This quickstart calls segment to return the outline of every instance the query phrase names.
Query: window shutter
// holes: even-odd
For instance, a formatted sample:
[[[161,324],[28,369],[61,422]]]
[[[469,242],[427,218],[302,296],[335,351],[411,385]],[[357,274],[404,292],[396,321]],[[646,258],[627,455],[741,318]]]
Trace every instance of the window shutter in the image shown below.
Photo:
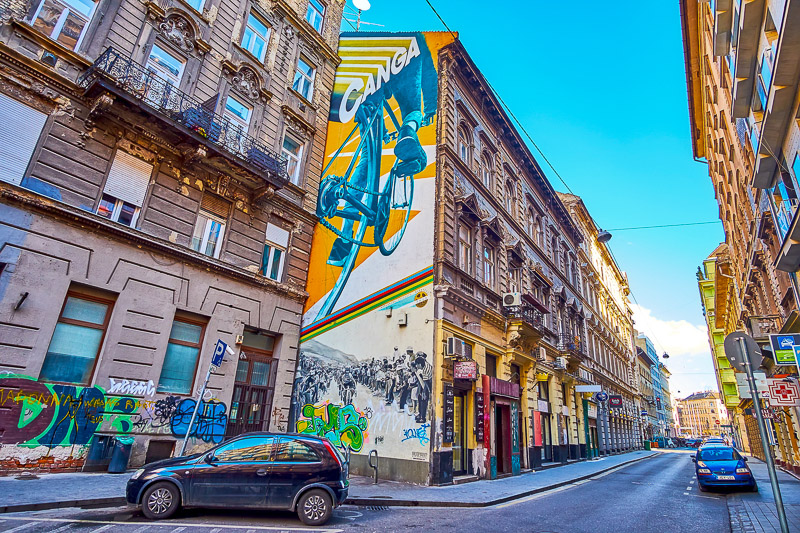
[[[142,207],[154,166],[121,150],[117,150],[104,188],[104,192],[128,203]]]
[[[219,197],[209,194],[204,194],[201,201],[201,208],[210,213],[227,221],[230,209],[230,202]]]
[[[282,247],[285,249],[288,248],[289,232],[279,227],[272,224],[268,224],[266,231],[266,240],[272,243]]]
[[[19,185],[23,177],[47,118],[47,115],[12,98],[0,94],[0,146],[0,180]]]

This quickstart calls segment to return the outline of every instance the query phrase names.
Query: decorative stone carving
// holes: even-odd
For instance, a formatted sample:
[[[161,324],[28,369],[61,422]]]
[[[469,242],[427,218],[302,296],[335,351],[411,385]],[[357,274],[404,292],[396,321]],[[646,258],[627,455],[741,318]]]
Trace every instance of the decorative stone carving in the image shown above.
[[[247,67],[242,67],[238,72],[234,74],[231,80],[234,88],[240,92],[253,100],[257,100],[261,95],[261,82],[257,74],[251,69]]]
[[[176,14],[171,14],[164,21],[159,24],[159,31],[170,41],[186,52],[193,52],[195,49],[195,38],[194,31],[190,23],[184,18]]]

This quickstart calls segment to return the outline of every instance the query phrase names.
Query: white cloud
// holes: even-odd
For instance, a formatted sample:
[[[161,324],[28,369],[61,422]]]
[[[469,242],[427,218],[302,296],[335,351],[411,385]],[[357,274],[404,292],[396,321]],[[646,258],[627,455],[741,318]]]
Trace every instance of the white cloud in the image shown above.
[[[636,329],[650,338],[660,355],[666,351],[670,358],[664,362],[672,373],[670,380],[670,387],[672,394],[678,397],[684,397],[694,392],[711,389],[717,390],[712,358],[709,345],[707,328],[705,324],[693,324],[686,320],[664,320],[654,316],[652,310],[638,305],[632,304]]]

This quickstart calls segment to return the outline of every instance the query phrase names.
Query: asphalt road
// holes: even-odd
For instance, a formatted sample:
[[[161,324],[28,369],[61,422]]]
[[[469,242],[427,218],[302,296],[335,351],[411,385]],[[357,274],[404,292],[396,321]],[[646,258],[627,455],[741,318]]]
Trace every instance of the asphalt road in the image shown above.
[[[314,531],[332,531],[387,532],[416,529],[430,531],[471,531],[553,533],[613,533],[631,532],[642,533],[696,532],[715,533],[730,531],[725,493],[698,493],[689,453],[668,453],[548,492],[486,508],[379,508],[344,506],[336,510],[334,517],[325,528],[313,528]],[[183,511],[171,520],[156,523],[146,521],[138,511],[122,507],[91,510],[69,509],[0,515],[0,531],[28,533],[41,532],[53,533],[87,531],[180,533],[193,531],[211,533],[307,530],[294,514],[287,513],[192,510]]]

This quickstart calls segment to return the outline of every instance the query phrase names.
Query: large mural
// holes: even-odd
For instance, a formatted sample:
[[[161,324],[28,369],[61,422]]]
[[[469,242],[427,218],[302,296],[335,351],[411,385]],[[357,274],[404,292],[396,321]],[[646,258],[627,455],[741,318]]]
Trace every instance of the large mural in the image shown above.
[[[431,396],[433,373],[433,309],[432,296],[438,88],[437,57],[440,49],[453,41],[450,33],[343,33],[338,51],[342,61],[336,74],[329,121],[325,161],[316,210],[319,223],[314,233],[307,288],[309,293],[301,333],[300,359],[294,385],[292,419],[296,431],[326,436],[350,452],[366,454],[375,448],[381,457],[427,461],[429,457]]]

